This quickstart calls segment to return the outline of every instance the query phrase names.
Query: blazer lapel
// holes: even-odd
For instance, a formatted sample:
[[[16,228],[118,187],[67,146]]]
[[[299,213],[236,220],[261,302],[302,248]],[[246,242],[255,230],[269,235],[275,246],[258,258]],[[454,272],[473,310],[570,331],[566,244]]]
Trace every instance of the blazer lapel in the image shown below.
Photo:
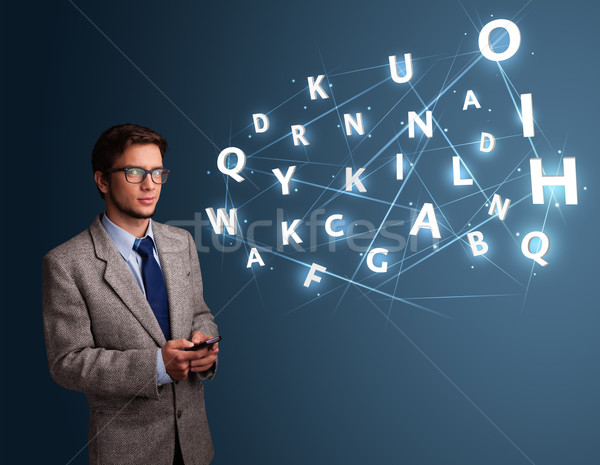
[[[110,237],[100,222],[100,214],[92,224],[89,229],[94,245],[97,257],[107,263],[104,275],[105,280],[109,284],[140,323],[161,348],[165,344],[166,340],[151,308],[126,263],[116,248]]]
[[[189,250],[188,243],[182,238],[181,234],[173,234],[168,227],[153,221],[152,226],[164,279],[167,290],[169,306],[169,316],[172,339],[184,338],[189,340],[191,333],[193,312],[189,305],[188,295],[190,291],[189,287],[189,269],[187,269]]]

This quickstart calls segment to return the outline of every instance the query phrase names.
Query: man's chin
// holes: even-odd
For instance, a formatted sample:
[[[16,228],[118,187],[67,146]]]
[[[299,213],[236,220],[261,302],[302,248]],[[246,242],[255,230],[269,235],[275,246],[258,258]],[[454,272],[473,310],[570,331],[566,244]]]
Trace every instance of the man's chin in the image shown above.
[[[148,219],[153,217],[155,213],[155,207],[151,209],[153,210],[137,210],[125,208],[119,208],[120,211],[125,214],[131,217],[131,218],[140,219]]]

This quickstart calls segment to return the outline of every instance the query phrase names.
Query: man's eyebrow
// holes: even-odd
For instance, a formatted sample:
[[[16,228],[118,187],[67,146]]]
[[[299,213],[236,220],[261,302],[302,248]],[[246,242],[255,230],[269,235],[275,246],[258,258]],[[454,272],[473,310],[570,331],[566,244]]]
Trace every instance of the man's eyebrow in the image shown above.
[[[136,168],[145,169],[140,166],[134,165],[126,165],[126,166],[117,169],[125,169]],[[164,169],[164,166],[161,165],[156,167],[150,168],[150,170],[163,169]]]

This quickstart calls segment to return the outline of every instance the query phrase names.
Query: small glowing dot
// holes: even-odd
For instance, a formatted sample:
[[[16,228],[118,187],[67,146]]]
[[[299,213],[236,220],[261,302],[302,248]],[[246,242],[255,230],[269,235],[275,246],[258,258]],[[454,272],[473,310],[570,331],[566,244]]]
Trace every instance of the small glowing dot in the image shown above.
[[[409,202],[409,206],[412,206],[413,204],[413,202]]]
[[[332,86],[331,82],[329,85],[330,89]]]
[[[471,225],[471,223],[468,223],[469,228]]]
[[[446,128],[444,128],[444,132],[448,132],[448,129]]]
[[[466,36],[467,34],[465,31],[464,35]]]
[[[413,163],[411,161],[410,166],[413,166]]]
[[[317,293],[317,296],[320,296],[320,293]]]
[[[358,254],[361,256],[363,256],[363,253]]]
[[[233,245],[232,241],[231,243],[230,241],[230,245]]]
[[[493,111],[490,109],[492,108],[488,109],[488,113],[489,112]]]
[[[520,233],[518,232],[516,232],[516,236],[519,237],[520,235]]]
[[[493,17],[493,14],[489,15],[492,17]]]
[[[532,55],[534,55],[534,52],[531,52]]]
[[[252,169],[251,174],[254,174],[254,171]]]
[[[244,223],[247,223],[247,219],[244,219]]]
[[[433,245],[433,249],[437,249],[437,245]]]
[[[340,124],[338,124],[337,127],[340,128]]]
[[[535,276],[538,274],[534,273],[532,274]]]
[[[295,188],[295,192],[298,192],[298,190],[299,189]]]
[[[205,173],[210,174],[210,170],[209,170]]]
[[[295,83],[295,79],[292,79],[292,83]]]
[[[521,168],[518,168],[517,171],[520,172],[521,170]]]
[[[484,205],[487,207],[489,207],[489,204],[487,203]]]
[[[587,190],[587,186],[584,186],[584,190]]]
[[[304,106],[304,109],[307,109],[307,106]]]
[[[273,270],[273,267],[270,267],[270,270]]]
[[[366,108],[369,110],[371,110],[371,107],[369,106]]]
[[[456,90],[453,90],[453,93],[456,93]]]
[[[371,138],[372,137],[371,134],[368,134],[368,137]]]
[[[561,154],[562,152],[562,150],[558,150],[558,154]]]
[[[555,204],[555,207],[559,207],[559,203],[557,201]]]
[[[248,138],[251,138],[253,136],[250,134],[249,133]]]
[[[471,269],[474,269],[474,267],[475,266],[471,265]]]
[[[405,124],[404,121],[401,121],[401,125],[404,125]]]

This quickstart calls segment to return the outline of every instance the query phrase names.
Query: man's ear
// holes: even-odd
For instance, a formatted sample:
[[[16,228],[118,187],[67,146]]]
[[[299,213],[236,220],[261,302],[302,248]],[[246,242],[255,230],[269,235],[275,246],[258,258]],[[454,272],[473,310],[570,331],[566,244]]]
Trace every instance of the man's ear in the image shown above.
[[[99,190],[104,194],[107,194],[109,191],[109,185],[110,185],[108,177],[101,171],[96,171],[94,174],[94,178]]]

